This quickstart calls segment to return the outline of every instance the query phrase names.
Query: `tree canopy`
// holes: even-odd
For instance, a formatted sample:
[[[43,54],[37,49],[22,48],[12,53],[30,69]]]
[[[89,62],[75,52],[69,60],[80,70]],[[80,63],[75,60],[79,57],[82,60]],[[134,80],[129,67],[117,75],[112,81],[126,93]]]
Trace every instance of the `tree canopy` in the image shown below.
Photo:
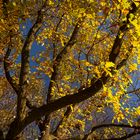
[[[35,130],[38,138],[42,140],[49,139],[91,139],[120,139],[125,139],[140,134],[139,118],[140,116],[140,106],[135,102],[139,92],[139,79],[140,49],[140,0],[136,0],[60,0],[0,0],[0,7],[0,88],[1,116],[0,139],[13,140],[24,138],[27,133],[26,129],[30,127]],[[111,122],[101,121],[100,124],[93,123],[95,115],[102,113],[102,119],[105,112],[111,118]],[[132,105],[129,101],[134,98]],[[91,126],[87,127],[89,121]],[[109,113],[106,112],[109,108]]]

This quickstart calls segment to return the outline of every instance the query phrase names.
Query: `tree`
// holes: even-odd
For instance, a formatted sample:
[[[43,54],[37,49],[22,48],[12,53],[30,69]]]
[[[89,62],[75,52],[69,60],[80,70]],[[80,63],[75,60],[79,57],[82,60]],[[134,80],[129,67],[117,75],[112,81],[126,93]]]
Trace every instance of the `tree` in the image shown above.
[[[71,128],[77,129],[80,134],[84,135],[82,139],[87,139],[87,136],[96,129],[102,127],[123,127],[135,129],[132,134],[118,136],[124,138],[126,138],[140,133],[139,126],[133,122],[133,118],[137,118],[140,114],[139,107],[134,107],[132,112],[126,105],[130,97],[128,89],[133,80],[132,73],[138,70],[140,46],[140,42],[139,38],[140,34],[139,21],[140,23],[139,8],[139,1],[115,0],[100,1],[86,0],[83,1],[79,0],[69,1],[71,0],[44,0],[40,1],[36,0],[29,1],[23,0],[2,0],[0,4],[1,8],[0,34],[1,70],[2,95],[8,92],[11,96],[16,108],[12,109],[15,115],[8,123],[8,128],[6,136],[3,136],[3,131],[1,128],[1,139],[8,139],[12,140],[21,138],[23,130],[35,121],[40,131],[41,139],[44,140],[55,135],[57,137],[62,138],[62,133],[66,139],[67,130],[72,131]],[[102,112],[106,107],[110,108],[114,111],[113,122],[127,120],[127,124],[113,124],[94,126],[88,134],[84,133],[85,120],[78,119],[78,116],[91,116],[91,112],[98,109]],[[58,115],[57,125],[52,133],[51,129],[52,125],[50,122]],[[44,81],[47,85],[44,90]],[[9,85],[7,84],[6,80],[8,81]],[[131,115],[134,117],[129,117]]]

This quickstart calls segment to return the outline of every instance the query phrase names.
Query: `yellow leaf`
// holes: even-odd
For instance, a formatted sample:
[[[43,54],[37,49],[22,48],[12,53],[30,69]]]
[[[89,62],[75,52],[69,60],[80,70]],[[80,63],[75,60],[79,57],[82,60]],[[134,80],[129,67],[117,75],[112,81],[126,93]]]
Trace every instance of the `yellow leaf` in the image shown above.
[[[105,67],[107,68],[114,67],[116,65],[112,62],[106,62]]]
[[[72,77],[69,75],[65,76],[64,77],[65,80],[68,80]]]
[[[130,72],[131,72],[135,70],[137,70],[137,64],[135,63],[129,66]]]
[[[93,66],[91,63],[87,62],[84,64],[87,66]]]
[[[15,2],[12,3],[14,7],[15,5],[16,7],[16,3]]]

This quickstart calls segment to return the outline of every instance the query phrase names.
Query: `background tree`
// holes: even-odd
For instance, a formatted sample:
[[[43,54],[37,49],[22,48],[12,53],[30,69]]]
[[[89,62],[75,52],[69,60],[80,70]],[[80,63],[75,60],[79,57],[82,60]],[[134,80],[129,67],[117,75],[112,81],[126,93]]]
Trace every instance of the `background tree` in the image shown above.
[[[0,40],[1,83],[1,99],[3,111],[2,116],[6,121],[2,123],[5,127],[1,129],[1,139],[19,139],[24,138],[24,133],[27,133],[26,129],[30,127],[32,128],[36,126],[36,131],[38,138],[43,140],[56,138],[61,139],[68,139],[76,137],[82,139],[86,139],[92,135],[92,139],[97,137],[95,130],[99,128],[114,127],[110,130],[103,129],[105,136],[100,137],[109,139],[115,137],[114,139],[122,139],[131,137],[140,133],[139,128],[139,124],[135,122],[140,115],[139,106],[131,106],[129,101],[133,93],[137,94],[139,83],[137,87],[131,90],[134,79],[133,73],[137,72],[139,67],[140,31],[139,23],[140,21],[139,1],[115,0],[100,1],[76,0],[72,1],[68,0],[63,1],[45,0],[40,1],[36,0],[2,0],[0,4],[1,9],[0,32]],[[109,108],[113,115],[111,124],[93,124],[92,120],[94,115],[98,112],[106,112]],[[92,123],[91,129],[87,132],[88,121]],[[131,128],[130,132],[124,129],[122,134],[121,128]],[[116,133],[115,127],[120,128],[120,132]],[[101,131],[97,131],[97,134],[101,133]]]

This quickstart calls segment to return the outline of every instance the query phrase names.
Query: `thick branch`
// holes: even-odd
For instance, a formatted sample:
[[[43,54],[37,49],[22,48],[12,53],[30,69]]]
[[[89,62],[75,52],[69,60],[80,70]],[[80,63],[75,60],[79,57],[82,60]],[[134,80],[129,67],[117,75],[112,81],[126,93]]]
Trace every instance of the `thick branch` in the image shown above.
[[[46,6],[47,2],[48,1],[45,1],[43,7],[42,5],[42,9],[38,11],[38,13],[36,21],[29,31],[26,38],[25,42],[22,49],[21,56],[21,66],[19,82],[19,87],[17,101],[17,115],[15,120],[11,125],[9,131],[7,135],[7,139],[15,139],[16,135],[17,137],[17,132],[21,125],[22,120],[26,117],[26,91],[27,93],[26,89],[28,85],[28,76],[30,68],[29,60],[30,56],[30,50],[33,42],[35,38],[35,34],[38,29],[39,28],[41,27],[43,18],[43,11]],[[13,129],[14,126],[14,131]]]
[[[57,74],[58,76],[57,71],[61,60],[58,60],[58,57],[56,57],[55,62],[55,64],[53,64],[53,73],[52,73],[50,81],[48,90],[47,95],[47,101],[46,101],[48,104],[51,99],[51,95],[53,84],[53,82],[55,82],[57,78]],[[57,31],[60,24],[64,15],[64,13],[61,18],[56,27],[55,31]],[[62,51],[64,50],[62,50],[58,55],[60,54],[63,55]],[[56,64],[57,62],[57,66]],[[65,47],[64,46],[64,48],[65,48]]]
[[[137,10],[137,8],[135,4],[133,2],[131,6],[131,8],[133,9],[129,10],[129,12],[126,17],[127,17],[126,20],[127,21],[124,21],[122,26],[120,26],[119,30],[115,39],[114,42],[111,52],[109,56],[109,61],[114,62],[115,62],[116,59],[120,51],[121,45],[122,45],[123,37],[125,33],[128,29],[128,24],[131,22],[129,20],[130,14],[135,14],[135,13]],[[120,37],[121,34],[122,37]]]
[[[47,105],[51,100],[51,97],[52,89],[54,85],[54,82],[56,82],[58,74],[60,73],[58,73],[59,69],[59,66],[61,62],[64,57],[64,56],[67,52],[67,48],[70,48],[75,43],[77,34],[78,34],[79,28],[79,24],[81,24],[82,20],[79,20],[79,21],[74,28],[74,29],[69,40],[62,50],[57,56],[54,63],[53,67],[53,71],[50,82],[48,92],[47,99],[46,103],[47,101]],[[46,115],[45,118],[44,122],[43,123],[41,130],[45,131],[46,133],[45,132],[43,137],[48,137],[46,136],[48,132],[49,134],[49,127],[44,127],[47,126],[50,120],[50,115]],[[62,19],[62,17],[57,25],[56,29],[56,31],[58,27],[61,22]],[[63,18],[63,15],[62,16]]]
[[[79,103],[82,101],[83,101],[89,98],[97,93],[107,81],[108,77],[104,75],[106,74],[104,73],[101,78],[97,81],[96,80],[95,84],[90,87],[85,89],[86,90],[79,91],[79,93],[76,93],[72,95],[67,95],[61,98],[49,103],[50,104],[44,105],[41,107],[37,109],[33,110],[29,113],[27,118],[25,119],[25,123],[30,123],[35,120],[40,118],[40,117],[51,113],[57,110],[67,106],[67,105]]]
[[[20,72],[19,87],[19,92],[17,110],[17,116],[19,119],[26,117],[22,115],[25,114],[26,102],[26,88],[28,85],[28,76],[30,69],[29,59],[30,57],[30,50],[33,42],[35,38],[35,34],[41,26],[42,25],[43,15],[43,10],[45,9],[43,9],[46,5],[46,1],[42,7],[42,9],[38,11],[38,13],[36,21],[29,31],[26,38],[25,42],[22,49],[21,56],[21,68]]]

